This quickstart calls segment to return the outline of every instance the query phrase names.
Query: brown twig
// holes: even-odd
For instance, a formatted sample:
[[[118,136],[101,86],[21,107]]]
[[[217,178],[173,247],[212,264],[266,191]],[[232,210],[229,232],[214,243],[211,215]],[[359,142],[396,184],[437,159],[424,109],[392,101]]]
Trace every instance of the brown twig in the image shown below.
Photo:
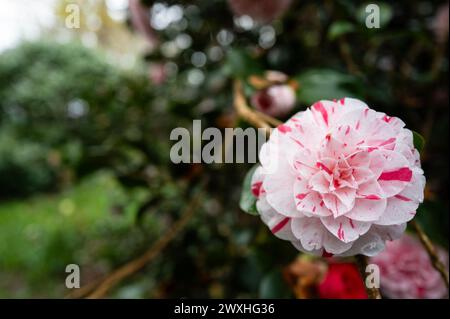
[[[378,288],[371,288],[367,287],[365,280],[366,278],[366,269],[368,264],[367,257],[363,255],[357,255],[355,256],[356,260],[356,263],[358,267],[360,273],[369,299],[382,299],[380,292]]]
[[[261,117],[261,113],[255,111],[250,108],[247,103],[244,95],[242,91],[242,85],[240,80],[235,80],[233,89],[234,91],[233,104],[235,109],[239,116],[245,120],[249,123],[258,128],[262,128],[266,129],[267,134],[269,135],[271,131],[271,127],[263,117]]]
[[[417,234],[422,244],[426,250],[429,256],[433,266],[440,274],[446,285],[449,289],[449,278],[448,271],[445,266],[439,258],[436,249],[429,238],[425,233],[422,228],[415,220],[411,221],[410,220],[410,224],[413,228]]]
[[[361,73],[357,65],[354,61],[352,56],[350,47],[343,37],[341,37],[338,42],[340,54],[345,63],[349,73],[356,75],[360,75]]]
[[[68,299],[78,299],[83,298],[86,296],[93,290],[97,287],[100,282],[102,282],[103,278],[100,278],[95,280],[88,283],[89,284],[84,285],[78,289],[76,289],[71,292],[64,298]]]
[[[254,113],[258,116],[264,121],[268,123],[270,125],[274,127],[276,127],[282,124],[282,121],[279,120],[266,114],[256,110],[253,110]]]
[[[104,297],[114,286],[127,277],[141,269],[156,257],[175,237],[186,225],[188,222],[194,215],[198,206],[201,201],[201,191],[198,192],[190,202],[182,216],[160,239],[141,256],[131,261],[114,271],[103,279],[94,282],[83,287],[79,291],[68,296],[74,298],[81,298],[88,294],[89,294],[87,298],[96,299]]]

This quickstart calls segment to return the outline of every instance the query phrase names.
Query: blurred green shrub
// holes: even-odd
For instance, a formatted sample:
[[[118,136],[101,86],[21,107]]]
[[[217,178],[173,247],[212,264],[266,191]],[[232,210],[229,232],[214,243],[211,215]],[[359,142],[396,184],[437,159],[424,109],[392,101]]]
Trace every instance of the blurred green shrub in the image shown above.
[[[27,195],[39,190],[50,189],[55,178],[55,172],[48,160],[48,149],[43,145],[31,142],[23,141],[17,141],[14,136],[3,130],[0,133],[0,190],[2,194],[8,194]]]
[[[129,160],[130,153],[136,158],[136,151],[125,150],[120,145],[139,140],[145,130],[151,98],[151,89],[145,75],[140,73],[122,71],[107,63],[105,57],[101,54],[73,43],[64,45],[48,42],[39,42],[24,44],[0,55],[0,127],[4,136],[0,141],[0,153],[8,153],[0,159],[1,175],[0,197],[23,195],[47,189],[62,179],[93,171],[100,166],[108,166],[109,160],[117,162],[111,151],[127,158],[127,162],[136,163],[135,159]]]

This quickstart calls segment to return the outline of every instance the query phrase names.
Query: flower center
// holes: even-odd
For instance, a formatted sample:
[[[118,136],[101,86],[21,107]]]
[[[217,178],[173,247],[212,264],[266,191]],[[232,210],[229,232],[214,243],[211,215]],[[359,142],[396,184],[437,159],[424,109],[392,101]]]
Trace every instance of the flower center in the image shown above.
[[[316,166],[320,170],[323,177],[323,183],[321,189],[327,193],[332,192],[344,187],[357,188],[357,184],[353,175],[354,169],[349,165],[345,159],[340,159],[333,163],[329,161],[319,161]]]

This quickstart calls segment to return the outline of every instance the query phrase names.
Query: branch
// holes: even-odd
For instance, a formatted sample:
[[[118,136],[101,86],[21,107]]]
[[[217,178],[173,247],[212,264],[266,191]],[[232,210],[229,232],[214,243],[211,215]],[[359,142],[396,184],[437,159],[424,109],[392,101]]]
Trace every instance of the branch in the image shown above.
[[[446,267],[439,258],[436,249],[429,238],[425,233],[421,227],[417,222],[413,220],[414,221],[410,221],[410,225],[414,228],[422,244],[426,250],[429,256],[433,266],[440,274],[446,285],[447,289],[449,288],[449,276]]]
[[[108,292],[110,290],[121,281],[141,269],[155,258],[176,236],[186,225],[194,215],[201,201],[202,191],[200,190],[192,199],[179,220],[153,245],[141,256],[129,262],[111,273],[102,280],[96,281],[81,288],[79,292],[73,293],[68,297],[80,298],[88,294],[87,298],[92,299],[96,299],[104,297]]]
[[[240,80],[235,80],[233,89],[234,93],[233,101],[234,107],[239,116],[245,120],[252,125],[258,128],[262,128],[266,129],[267,136],[268,134],[269,136],[272,128],[266,121],[270,118],[269,122],[276,123],[277,120],[269,117],[253,110],[249,107],[247,103],[244,95],[242,91],[242,85]]]
[[[355,256],[356,260],[356,263],[363,281],[364,286],[369,299],[382,299],[381,295],[378,288],[368,288],[365,281],[366,277],[366,269],[368,264],[367,257],[363,255],[357,255]]]
[[[258,116],[264,121],[268,123],[270,125],[274,127],[276,127],[282,124],[282,121],[279,120],[266,114],[256,110],[252,110],[254,114],[255,113]]]
[[[74,290],[65,297],[67,299],[77,299],[85,297],[87,295],[93,290],[102,282],[103,278],[99,278],[79,288]]]
[[[356,64],[353,60],[353,58],[351,54],[351,50],[348,44],[344,39],[345,38],[341,38],[338,43],[341,56],[343,59],[349,72],[350,73],[354,75],[359,75],[362,73],[361,72]]]

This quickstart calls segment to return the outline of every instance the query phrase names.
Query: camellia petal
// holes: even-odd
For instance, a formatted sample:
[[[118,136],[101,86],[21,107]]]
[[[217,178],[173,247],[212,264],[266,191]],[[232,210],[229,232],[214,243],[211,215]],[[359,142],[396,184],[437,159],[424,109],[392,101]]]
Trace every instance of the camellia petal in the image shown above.
[[[328,231],[334,235],[340,240],[346,243],[355,241],[359,236],[365,233],[370,229],[371,223],[367,222],[362,222],[350,219],[344,216],[337,218],[331,217],[325,217],[321,219],[322,222],[328,230]]]

